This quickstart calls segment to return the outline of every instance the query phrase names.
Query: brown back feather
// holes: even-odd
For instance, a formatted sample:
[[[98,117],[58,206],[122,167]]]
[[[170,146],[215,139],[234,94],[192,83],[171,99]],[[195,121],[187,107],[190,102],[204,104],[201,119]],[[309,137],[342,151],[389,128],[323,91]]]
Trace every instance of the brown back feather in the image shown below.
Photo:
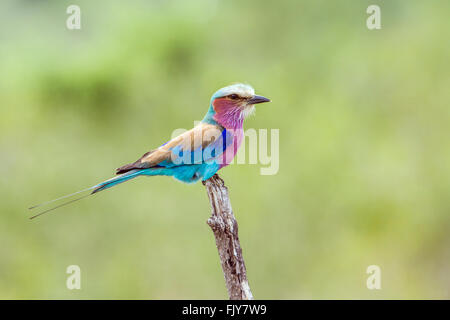
[[[195,145],[196,138],[200,137],[202,146],[204,148],[215,140],[217,137],[212,130],[217,130],[219,134],[223,129],[223,127],[204,123],[194,128],[174,138],[162,146],[146,153],[135,162],[125,165],[116,169],[116,174],[121,174],[136,169],[144,169],[154,167],[165,160],[171,161],[171,149],[180,144],[183,150],[194,150],[196,146]]]

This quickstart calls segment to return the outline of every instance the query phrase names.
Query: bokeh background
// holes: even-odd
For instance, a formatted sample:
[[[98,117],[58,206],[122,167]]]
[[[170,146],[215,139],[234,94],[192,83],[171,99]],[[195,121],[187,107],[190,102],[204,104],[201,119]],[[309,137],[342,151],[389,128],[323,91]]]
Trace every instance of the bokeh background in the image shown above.
[[[115,168],[138,158],[142,154],[168,140],[174,128],[190,128],[205,114],[212,92],[233,82],[248,82],[274,102],[259,107],[255,116],[246,121],[246,128],[280,130],[280,166],[278,174],[271,176],[260,175],[261,165],[232,165],[220,172],[230,190],[233,207],[240,226],[240,237],[253,295],[260,299],[337,299],[450,298],[450,150],[449,146],[450,56],[450,1],[234,1],[31,1],[2,0],[0,8],[0,298],[119,299],[219,299],[228,298],[212,233],[206,223],[211,210],[203,185],[185,185],[165,177],[141,178],[31,221],[28,206],[82,189],[112,176]],[[366,289],[366,267],[375,264],[382,268],[382,290]],[[71,3],[81,6],[81,30],[66,30],[66,9]],[[367,30],[367,8],[371,3],[381,6],[382,30]],[[81,290],[66,289],[66,267],[73,264],[81,266]]]

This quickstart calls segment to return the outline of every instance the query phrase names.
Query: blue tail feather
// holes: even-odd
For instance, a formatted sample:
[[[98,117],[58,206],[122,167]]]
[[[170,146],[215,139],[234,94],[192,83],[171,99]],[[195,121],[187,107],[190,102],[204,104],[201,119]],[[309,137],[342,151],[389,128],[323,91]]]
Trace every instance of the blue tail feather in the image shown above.
[[[208,178],[217,171],[218,165],[214,166],[203,164],[190,165],[180,166],[172,168],[158,167],[143,169],[135,169],[122,174],[83,190],[49,201],[40,204],[29,208],[32,209],[52,203],[57,203],[63,199],[67,199],[67,201],[37,214],[29,219],[33,219],[43,214],[87,197],[91,195],[107,189],[142,175],[145,176],[155,176],[157,175],[172,176],[177,179],[186,183],[191,183],[197,181],[201,178]],[[80,196],[74,199],[72,198],[76,195]]]
[[[143,174],[143,171],[145,171],[145,169],[143,170],[135,170],[129,171],[121,175],[108,180],[101,183],[95,186],[94,185],[94,190],[90,193],[93,194],[105,190],[121,183],[125,182],[138,176]]]
[[[30,219],[33,219],[43,214],[54,210],[61,207],[82,199],[88,197],[88,196],[107,189],[112,187],[116,185],[134,178],[142,174],[153,175],[152,172],[146,172],[152,169],[144,169],[142,170],[133,170],[105,181],[96,185],[80,191],[49,201],[31,207],[28,209],[34,209],[51,203],[58,202],[63,199],[72,199],[41,212],[31,217]],[[87,192],[91,190],[93,191],[77,198],[73,199],[73,196],[82,194]]]

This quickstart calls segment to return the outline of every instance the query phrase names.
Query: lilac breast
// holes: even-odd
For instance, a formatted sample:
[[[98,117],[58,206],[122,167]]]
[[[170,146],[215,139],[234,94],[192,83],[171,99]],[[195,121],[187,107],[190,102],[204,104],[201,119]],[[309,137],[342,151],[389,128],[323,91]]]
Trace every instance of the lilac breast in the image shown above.
[[[215,113],[213,119],[227,131],[226,137],[233,140],[230,144],[227,140],[225,150],[218,158],[220,164],[220,168],[224,167],[231,163],[237,152],[241,144],[244,135],[243,132],[243,122],[242,109],[237,105],[235,101],[232,101],[226,98],[217,98],[212,102]]]
[[[228,146],[228,141],[227,143],[227,147],[223,153],[218,157],[219,163],[221,164],[219,169],[229,165],[235,156],[241,144],[242,140],[244,136],[243,131],[243,129],[226,129],[228,133],[232,133],[226,136],[229,140],[231,136],[233,140]]]

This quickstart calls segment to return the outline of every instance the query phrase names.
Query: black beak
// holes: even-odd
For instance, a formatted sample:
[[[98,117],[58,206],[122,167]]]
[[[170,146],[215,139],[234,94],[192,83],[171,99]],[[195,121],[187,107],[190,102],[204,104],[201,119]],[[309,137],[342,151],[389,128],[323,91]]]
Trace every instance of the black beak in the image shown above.
[[[256,95],[254,96],[248,100],[247,99],[247,104],[257,104],[261,103],[270,102],[271,100],[265,97]]]

